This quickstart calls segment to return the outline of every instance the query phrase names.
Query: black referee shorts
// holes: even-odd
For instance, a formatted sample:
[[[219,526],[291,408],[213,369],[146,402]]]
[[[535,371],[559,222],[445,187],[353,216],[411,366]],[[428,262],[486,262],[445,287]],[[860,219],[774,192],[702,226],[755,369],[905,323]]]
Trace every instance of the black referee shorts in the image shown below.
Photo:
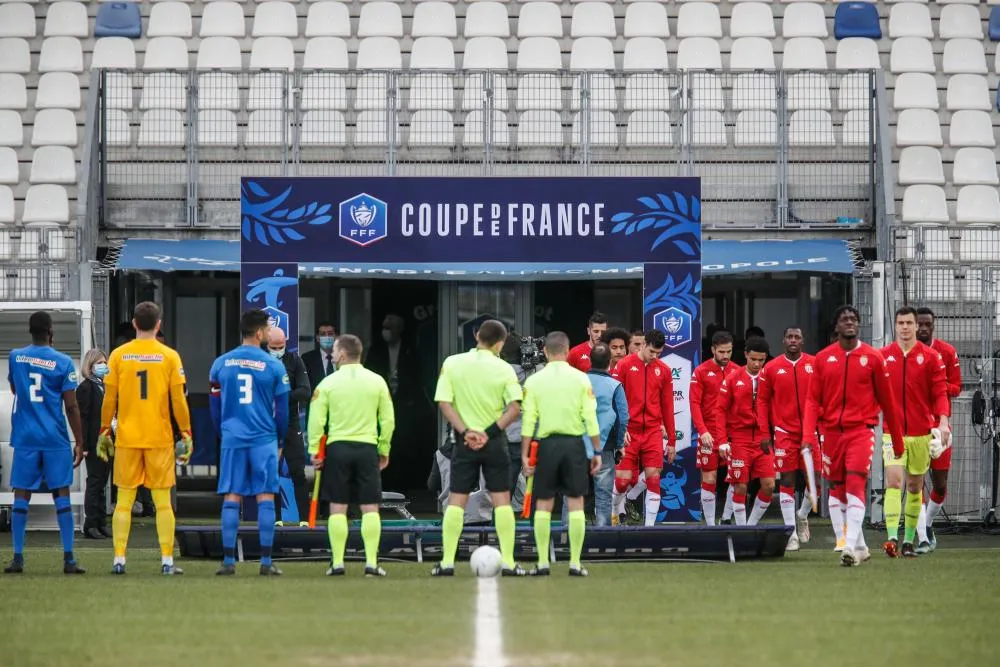
[[[338,504],[379,504],[381,499],[381,476],[377,449],[373,444],[345,441],[338,441],[326,445],[325,463],[323,467],[321,497],[326,502]]]
[[[554,498],[557,494],[569,497],[583,497],[589,494],[589,462],[582,436],[554,435],[539,441],[534,478],[533,494],[535,498],[545,500]]]
[[[471,450],[464,441],[456,442],[451,459],[450,491],[459,494],[470,494],[478,488],[481,473],[485,480],[487,490],[494,493],[509,492],[511,488],[510,477],[510,461],[507,444],[506,436],[503,433],[489,440],[483,448],[477,451]]]

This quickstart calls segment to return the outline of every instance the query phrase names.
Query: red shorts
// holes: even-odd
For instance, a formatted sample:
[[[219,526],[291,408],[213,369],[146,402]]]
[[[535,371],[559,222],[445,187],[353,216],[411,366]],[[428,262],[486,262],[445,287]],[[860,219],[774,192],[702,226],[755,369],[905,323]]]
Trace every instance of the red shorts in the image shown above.
[[[946,448],[940,457],[936,459],[931,458],[930,466],[930,470],[941,471],[949,471],[951,466],[953,445]]]
[[[875,435],[872,429],[861,427],[844,433],[834,430],[825,433],[824,441],[822,449],[823,475],[825,479],[835,483],[844,482],[847,471],[862,472],[869,473],[875,445]]]
[[[802,439],[799,435],[775,431],[774,448],[775,468],[778,473],[791,473],[800,470],[805,472],[805,465],[803,455]],[[811,453],[815,471],[822,471],[822,460],[820,446],[811,447]]]
[[[663,468],[664,462],[664,450],[662,434],[658,431],[651,431],[641,434],[630,434],[630,442],[625,446],[622,460],[616,467],[616,471],[632,473],[631,478],[633,482],[637,480],[639,474],[646,468]]]
[[[720,466],[721,460],[718,449],[719,441],[716,439],[711,446],[705,445],[698,441],[696,445],[697,449],[696,465],[697,469],[709,472],[715,472]]]
[[[764,453],[758,444],[744,443],[732,443],[731,459],[728,464],[728,472],[726,480],[728,484],[749,484],[752,479],[775,478],[775,460],[773,452]]]

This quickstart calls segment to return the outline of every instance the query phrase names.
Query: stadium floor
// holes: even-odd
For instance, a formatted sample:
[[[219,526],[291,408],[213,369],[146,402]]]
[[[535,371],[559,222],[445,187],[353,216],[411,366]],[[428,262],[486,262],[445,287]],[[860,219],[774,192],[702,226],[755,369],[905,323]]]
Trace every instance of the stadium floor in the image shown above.
[[[611,664],[708,666],[761,661],[793,665],[959,664],[965,667],[996,665],[995,638],[1000,605],[1000,536],[941,536],[937,553],[914,561],[888,560],[879,553],[858,569],[840,568],[825,535],[828,527],[816,526],[814,541],[802,551],[780,560],[730,564],[593,564],[589,580],[566,578],[564,564],[557,564],[548,580],[499,580],[498,587],[503,660],[475,654],[477,582],[462,563],[454,580],[430,579],[427,565],[387,563],[388,580],[364,580],[358,564],[350,564],[346,579],[324,579],[322,563],[282,563],[284,578],[260,579],[255,562],[243,565],[235,579],[213,577],[216,562],[180,561],[187,573],[181,579],[160,577],[152,520],[136,520],[127,577],[108,576],[111,558],[110,541],[79,543],[78,560],[90,571],[83,577],[64,577],[57,535],[28,533],[26,575],[0,575],[0,664],[13,667],[128,665],[156,667],[197,665],[395,667],[605,667]],[[0,554],[6,560],[10,547],[10,534],[0,535]],[[868,544],[875,545],[880,535],[869,531]]]

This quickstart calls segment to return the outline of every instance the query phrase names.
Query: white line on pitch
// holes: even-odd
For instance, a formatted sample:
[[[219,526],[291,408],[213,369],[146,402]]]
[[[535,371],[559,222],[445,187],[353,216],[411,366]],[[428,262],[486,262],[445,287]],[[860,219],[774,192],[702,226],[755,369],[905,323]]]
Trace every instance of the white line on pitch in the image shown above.
[[[506,667],[507,663],[502,653],[502,630],[497,577],[491,578],[478,578],[476,612],[475,635],[475,650],[473,662],[473,667]]]

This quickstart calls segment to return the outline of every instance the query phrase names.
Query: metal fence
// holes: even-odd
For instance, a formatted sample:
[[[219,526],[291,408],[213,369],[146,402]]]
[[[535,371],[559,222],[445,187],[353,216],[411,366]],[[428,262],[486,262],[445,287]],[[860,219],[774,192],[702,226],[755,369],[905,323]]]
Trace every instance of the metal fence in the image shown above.
[[[112,227],[237,227],[240,176],[252,175],[517,175],[702,176],[705,227],[781,228],[786,227],[870,226],[874,219],[875,146],[879,127],[874,115],[876,78],[873,72],[712,72],[420,71],[100,71],[99,76],[103,221]]]

